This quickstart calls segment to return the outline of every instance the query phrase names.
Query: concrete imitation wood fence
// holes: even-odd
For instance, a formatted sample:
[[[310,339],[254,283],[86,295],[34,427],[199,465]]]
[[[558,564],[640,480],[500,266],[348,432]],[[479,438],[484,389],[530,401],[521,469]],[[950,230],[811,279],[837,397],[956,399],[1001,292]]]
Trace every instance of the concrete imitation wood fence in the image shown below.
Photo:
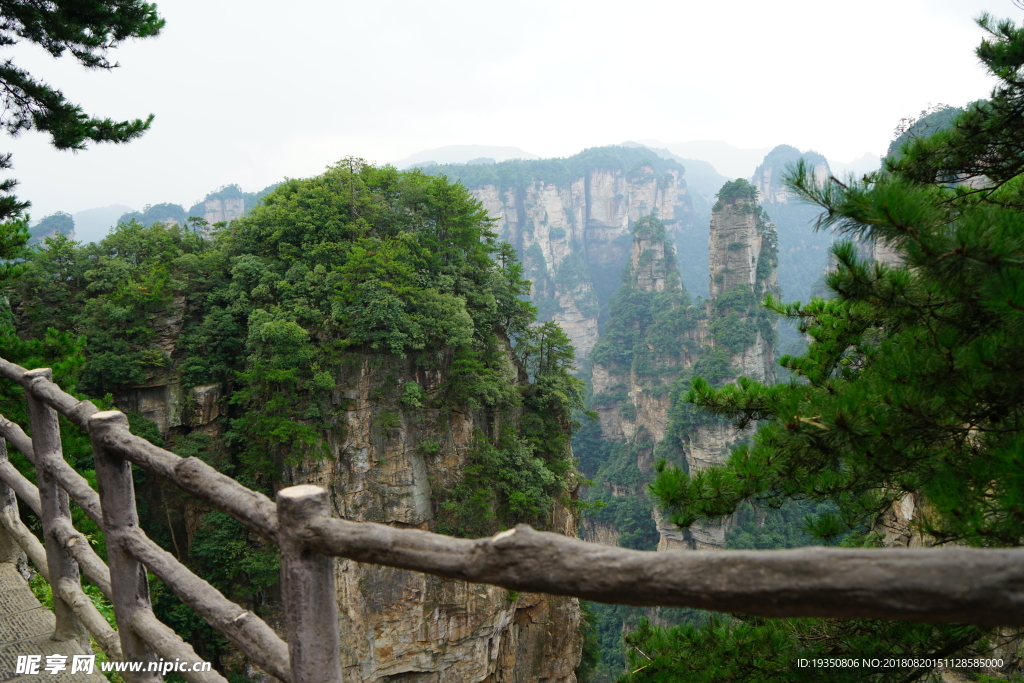
[[[286,683],[341,683],[340,650],[333,556],[401,568],[448,578],[620,604],[682,606],[769,616],[863,617],[1024,627],[1024,549],[868,549],[806,548],[774,551],[648,552],[592,544],[522,525],[487,538],[473,540],[333,518],[327,490],[305,484],[280,490],[274,502],[194,458],[182,458],[130,433],[125,415],[74,398],[53,383],[48,369],[26,370],[0,358],[0,377],[25,388],[32,439],[21,427],[0,415],[0,533],[19,545],[53,589],[57,639],[87,642],[89,633],[111,659],[138,661],[200,661],[193,648],[153,615],[146,576],[148,570],[259,666]],[[148,538],[139,526],[130,465],[134,464],[161,476],[188,493],[231,516],[281,549],[281,586],[287,636],[286,643],[260,618],[235,604]],[[63,459],[57,419],[58,412],[88,433],[94,452],[99,493]],[[74,500],[106,534],[108,567],[71,523],[69,500]],[[112,630],[81,589],[80,571],[113,603],[118,629]],[[36,469],[38,488],[8,463],[4,439],[24,454]],[[42,519],[43,543],[19,520],[16,496]],[[217,672],[179,672],[194,683],[227,682]],[[162,680],[158,673],[124,673],[130,683]]]

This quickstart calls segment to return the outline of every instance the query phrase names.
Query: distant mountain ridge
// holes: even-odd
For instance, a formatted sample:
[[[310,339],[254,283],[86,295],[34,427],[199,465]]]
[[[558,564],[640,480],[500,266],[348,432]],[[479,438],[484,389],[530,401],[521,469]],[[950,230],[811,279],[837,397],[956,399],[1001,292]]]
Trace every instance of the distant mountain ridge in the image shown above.
[[[475,145],[451,145],[417,152],[401,160],[392,163],[396,168],[403,170],[417,166],[425,166],[435,164],[463,164],[478,161],[488,160],[493,163],[514,159],[539,159],[540,156],[513,146]]]

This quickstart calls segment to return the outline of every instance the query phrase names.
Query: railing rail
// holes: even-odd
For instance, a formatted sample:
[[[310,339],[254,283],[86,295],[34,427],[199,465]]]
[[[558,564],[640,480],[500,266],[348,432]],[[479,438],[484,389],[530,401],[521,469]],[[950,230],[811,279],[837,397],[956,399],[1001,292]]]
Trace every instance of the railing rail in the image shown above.
[[[146,570],[160,578],[167,587],[256,663],[282,681],[305,680],[340,681],[340,667],[335,680],[321,667],[313,678],[293,679],[287,645],[263,620],[223,596],[145,535],[138,523],[129,463],[100,439],[107,431],[127,430],[126,416],[116,411],[101,413],[90,402],[80,402],[53,385],[47,370],[28,371],[0,359],[0,374],[25,386],[34,439],[28,437],[20,426],[0,416],[0,528],[22,549],[53,589],[56,621],[55,640],[79,640],[88,646],[87,630],[110,659],[143,662],[162,660],[201,661],[190,645],[157,619],[150,606]],[[99,493],[61,457],[57,411],[89,430],[95,456]],[[67,502],[69,496],[104,530],[111,568],[95,553],[87,539],[72,527]],[[80,568],[113,605],[119,629],[115,633],[82,590],[77,575]],[[41,487],[36,487],[7,461],[4,439],[11,442],[35,466]],[[19,520],[14,496],[20,497],[43,520],[45,546]],[[227,683],[216,671],[180,671],[181,676],[194,683]],[[162,680],[160,672],[124,672],[131,683]],[[54,577],[54,565],[62,572]]]
[[[331,518],[325,490],[308,485],[279,490],[276,503],[194,458],[182,458],[130,433],[125,415],[116,411],[100,412],[92,403],[74,398],[52,383],[47,370],[27,371],[0,358],[0,377],[20,384],[27,393],[34,439],[19,426],[0,415],[0,531],[19,545],[54,588],[58,637],[79,639],[86,628],[112,659],[199,661],[191,647],[155,617],[149,603],[146,570],[156,575],[185,603],[259,665],[286,683],[340,683],[340,651],[332,556],[401,568],[449,578],[621,604],[683,606],[770,616],[862,617],[1024,627],[1024,549],[869,549],[806,548],[774,551],[646,552],[593,544],[520,526],[485,539],[460,539],[427,532]],[[236,605],[148,538],[138,525],[130,463],[160,475],[282,548],[281,583],[288,643],[255,615]],[[99,494],[61,457],[56,412],[88,432],[96,458]],[[69,496],[104,530],[110,568],[71,525],[66,503]],[[77,583],[79,567],[114,604],[119,640],[94,608]],[[9,441],[35,465],[41,487],[35,487],[8,462],[2,439]],[[16,495],[43,519],[45,546],[18,520]],[[182,672],[189,682],[225,681],[217,672]],[[132,682],[159,680],[159,674],[126,675]]]

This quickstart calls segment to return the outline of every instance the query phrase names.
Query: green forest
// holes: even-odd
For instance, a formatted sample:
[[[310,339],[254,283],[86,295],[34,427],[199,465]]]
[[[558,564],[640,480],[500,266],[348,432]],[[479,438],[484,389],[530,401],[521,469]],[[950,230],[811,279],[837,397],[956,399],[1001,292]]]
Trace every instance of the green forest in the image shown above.
[[[577,478],[569,440],[582,404],[583,382],[572,375],[574,352],[568,339],[554,323],[536,323],[535,309],[523,299],[529,288],[514,252],[491,234],[487,217],[462,186],[439,178],[346,160],[319,177],[283,183],[246,217],[206,238],[184,225],[121,223],[99,244],[79,245],[60,234],[22,255],[16,276],[8,279],[0,333],[6,359],[29,367],[52,366],[59,385],[107,406],[123,387],[158,384],[174,372],[184,390],[210,384],[227,387],[228,414],[221,434],[178,427],[165,443],[180,455],[195,455],[252,488],[269,493],[289,484],[289,469],[310,461],[340,458],[329,442],[344,430],[349,401],[338,396],[347,374],[367,356],[380,372],[374,430],[384,439],[404,421],[423,423],[425,458],[437,454],[453,414],[469,411],[481,416],[464,470],[437,496],[436,529],[475,538],[524,522],[547,529],[554,506],[571,506]],[[138,481],[145,530],[228,595],[259,610],[278,581],[276,551],[239,533],[242,526],[222,513],[209,511],[185,548],[177,539],[187,502],[169,488],[139,472]],[[173,596],[158,590],[157,612],[212,659],[226,643],[184,610]],[[65,456],[87,475],[92,467],[87,438],[66,424]],[[17,421],[25,416],[22,392],[5,389],[0,412]],[[154,424],[138,413],[129,415],[134,431],[163,446],[164,440]],[[433,372],[445,377],[441,385],[426,388],[415,380]]]

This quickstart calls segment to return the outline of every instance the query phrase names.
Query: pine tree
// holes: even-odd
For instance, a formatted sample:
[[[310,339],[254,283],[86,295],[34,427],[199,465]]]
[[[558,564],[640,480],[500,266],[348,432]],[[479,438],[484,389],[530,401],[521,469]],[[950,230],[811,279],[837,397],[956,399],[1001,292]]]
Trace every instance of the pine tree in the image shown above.
[[[746,379],[717,390],[697,379],[685,400],[744,425],[760,421],[752,444],[734,449],[725,466],[689,475],[662,463],[653,491],[679,525],[731,514],[746,500],[774,506],[791,499],[834,503],[836,511],[818,515],[809,525],[816,536],[835,539],[854,531],[847,543],[859,542],[899,498],[911,493],[921,502],[917,531],[934,542],[999,547],[1024,546],[1024,282],[1024,126],[1024,28],[985,15],[978,22],[990,35],[976,53],[999,82],[988,100],[970,105],[951,127],[929,136],[911,139],[880,171],[859,181],[834,179],[818,185],[806,168],[799,164],[787,180],[792,191],[823,208],[818,225],[848,237],[885,242],[899,253],[903,264],[893,267],[861,260],[851,241],[832,249],[838,268],[826,278],[835,298],[790,306],[768,299],[768,308],[795,318],[811,342],[805,355],[780,359],[795,376],[790,382],[769,387]],[[652,628],[634,634],[630,644],[654,658],[633,657],[640,670],[629,681],[692,680],[682,662],[712,651],[723,658],[716,680],[801,681],[799,671],[762,656],[762,667],[736,667],[728,662],[731,649],[813,653],[827,635],[831,654],[850,652],[867,641],[876,652],[946,652],[969,646],[984,649],[988,634],[971,627],[925,627],[909,624],[874,624],[875,640],[834,638],[835,634],[864,628],[849,622],[755,620],[712,624],[707,631],[668,634]],[[895,680],[895,673],[863,672],[858,680]],[[904,671],[898,680],[917,680],[930,672]]]
[[[129,38],[143,38],[158,35],[165,21],[157,15],[156,5],[138,0],[53,0],[46,2],[31,0],[0,0],[0,46],[10,46],[26,41],[40,46],[56,59],[68,53],[85,68],[110,70],[118,65],[107,60],[107,52]],[[0,127],[12,136],[28,130],[37,130],[48,134],[52,145],[59,150],[82,150],[88,142],[124,143],[137,138],[148,129],[153,117],[119,122],[109,118],[99,118],[86,114],[81,106],[68,101],[61,91],[45,83],[8,59],[0,62]],[[0,259],[17,258],[28,237],[25,222],[17,220],[30,203],[18,199],[12,192],[17,183],[13,178],[0,182],[0,221],[7,221],[0,225]],[[11,154],[0,154],[0,169],[11,169]]]

